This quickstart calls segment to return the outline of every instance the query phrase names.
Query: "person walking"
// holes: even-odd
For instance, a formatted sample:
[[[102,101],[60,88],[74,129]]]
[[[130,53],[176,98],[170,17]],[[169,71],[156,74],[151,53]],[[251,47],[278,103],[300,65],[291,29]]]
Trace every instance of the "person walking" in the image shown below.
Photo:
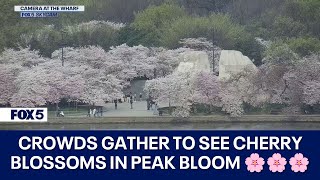
[[[147,110],[150,110],[151,104],[151,97],[150,95],[147,99]]]
[[[92,112],[94,117],[96,117],[96,112],[97,112],[95,107]]]
[[[96,116],[94,117],[99,117],[100,110],[98,109],[100,108],[96,109]]]
[[[130,94],[125,95],[127,96],[127,102],[130,103],[130,98],[131,98]]]
[[[155,103],[154,110],[153,114],[156,115],[160,114],[159,113],[158,110],[158,106],[157,103]]]
[[[133,97],[131,95],[130,100],[131,109],[133,109]]]
[[[60,111],[60,117],[64,117],[65,116],[63,111]]]
[[[127,102],[127,96],[126,93],[123,97],[123,103]]]
[[[56,116],[59,117],[60,115],[60,107],[57,107]]]
[[[117,99],[114,100],[115,108],[116,110],[117,108],[117,103],[118,103]]]
[[[91,109],[89,108],[88,110],[87,117],[90,117],[91,115]]]
[[[142,93],[140,93],[139,97],[139,101],[143,100],[142,99]]]
[[[128,96],[129,96],[128,102],[131,103],[131,98],[133,101],[132,97],[133,99],[133,95],[131,91]]]

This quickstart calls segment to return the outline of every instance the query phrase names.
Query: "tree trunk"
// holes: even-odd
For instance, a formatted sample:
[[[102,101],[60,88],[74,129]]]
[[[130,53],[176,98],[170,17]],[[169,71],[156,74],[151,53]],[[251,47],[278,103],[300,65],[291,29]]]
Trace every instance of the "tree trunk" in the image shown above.
[[[58,116],[58,103],[54,103],[56,104],[56,116]]]
[[[212,32],[213,30],[212,35],[212,44],[213,46],[212,51],[213,55],[212,62],[212,68],[214,75],[215,73],[215,51],[214,47],[215,41],[215,29],[213,26],[213,29]]]
[[[171,106],[170,97],[169,99],[169,114],[172,115],[172,111]]]

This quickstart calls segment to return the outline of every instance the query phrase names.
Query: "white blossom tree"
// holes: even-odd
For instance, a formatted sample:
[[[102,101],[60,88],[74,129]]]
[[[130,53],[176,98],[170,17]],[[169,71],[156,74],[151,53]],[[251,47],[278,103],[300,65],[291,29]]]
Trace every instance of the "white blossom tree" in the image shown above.
[[[221,90],[220,83],[217,76],[216,77],[213,73],[201,72],[197,75],[197,76],[194,82],[195,84],[195,92],[193,96],[193,101],[197,103],[206,104],[211,106],[215,106],[217,107],[221,105],[221,101],[220,92]]]
[[[30,68],[35,66],[46,61],[46,59],[40,56],[38,51],[34,50],[30,50],[29,48],[20,48],[19,50],[11,49],[5,49],[2,53],[0,57],[0,64],[13,64],[16,66],[20,66]]]
[[[10,103],[10,101],[13,95],[17,90],[16,85],[14,82],[16,78],[17,74],[21,69],[21,67],[13,64],[9,64],[3,65],[5,64],[0,64],[0,104],[5,105],[11,104]]]
[[[19,50],[11,49],[5,49],[2,53],[0,57],[0,85],[1,83],[0,92],[1,92],[0,99],[0,104],[8,105],[18,97],[14,96],[19,92],[19,87],[16,83],[20,74],[24,71],[31,69],[35,67],[47,60],[39,55],[38,51],[32,51],[28,48],[20,48]]]
[[[65,67],[70,69],[69,75],[76,75],[75,77],[71,76],[74,80],[70,82],[78,83],[76,81],[81,81],[78,85],[82,87],[82,91],[75,96],[71,96],[71,98],[80,101],[92,104],[101,104],[105,101],[109,101],[113,99],[122,97],[122,93],[121,91],[123,87],[121,84],[122,81],[118,79],[107,70],[111,67],[109,66],[115,67],[112,60],[104,50],[100,47],[90,46],[86,48],[66,48],[65,55]],[[60,52],[56,50],[53,54],[54,61],[59,62]]]
[[[162,48],[149,48],[141,46],[135,46],[131,47],[125,44],[112,48],[107,52],[99,46],[69,47],[64,48],[64,66],[61,66],[61,50],[56,50],[52,55],[52,59],[44,58],[39,55],[38,51],[32,51],[27,48],[18,50],[6,49],[0,56],[0,104],[23,107],[32,107],[50,104],[58,104],[62,99],[93,104],[99,104],[105,101],[110,101],[123,96],[122,90],[128,85],[130,80],[142,77],[150,79],[146,84],[145,90],[157,103],[176,108],[173,116],[186,117],[190,115],[191,106],[195,104],[203,104],[209,107],[222,107],[222,110],[233,116],[239,116],[244,113],[243,104],[246,103],[255,107],[261,107],[266,104],[282,104],[291,109],[297,109],[304,105],[314,106],[320,103],[320,59],[318,54],[303,58],[298,57],[284,46],[278,51],[270,51],[264,60],[264,64],[255,72],[246,70],[232,76],[229,80],[220,81],[214,73],[185,71],[186,72],[175,71],[181,61],[180,57],[181,53],[195,49],[194,46],[204,49],[208,49],[207,53],[212,52],[212,44],[208,41],[193,39],[186,39],[181,42],[189,45],[179,49],[169,50]]]

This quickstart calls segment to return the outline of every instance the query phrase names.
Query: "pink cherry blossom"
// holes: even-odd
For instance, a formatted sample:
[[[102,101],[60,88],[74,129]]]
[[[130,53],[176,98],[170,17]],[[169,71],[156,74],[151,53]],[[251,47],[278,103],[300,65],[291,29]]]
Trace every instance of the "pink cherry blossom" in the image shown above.
[[[273,172],[283,172],[285,170],[285,166],[287,163],[286,159],[280,156],[282,155],[278,153],[275,153],[271,156],[273,157],[269,157],[267,163],[269,166],[269,170]]]
[[[258,156],[260,155],[256,153],[252,153],[249,158],[248,156],[247,159],[246,157],[245,163],[247,166],[247,170],[251,172],[261,172],[263,170],[263,166],[265,163],[264,159],[261,157]]]
[[[202,72],[198,74],[197,74],[195,82],[195,91],[193,96],[193,100],[194,102],[206,104],[214,106],[220,106],[220,99],[221,99],[219,94],[220,92],[220,84],[217,76],[216,76],[212,73]]]
[[[292,171],[297,172],[305,172],[307,170],[307,166],[309,163],[308,158],[304,157],[303,154],[299,153],[296,153],[294,157],[290,158],[290,161],[289,162],[291,166]]]

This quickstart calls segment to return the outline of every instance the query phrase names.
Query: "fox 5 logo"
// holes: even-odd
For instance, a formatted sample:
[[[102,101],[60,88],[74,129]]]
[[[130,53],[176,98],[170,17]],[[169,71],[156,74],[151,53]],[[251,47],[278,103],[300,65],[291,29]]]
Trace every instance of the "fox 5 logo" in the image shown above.
[[[47,120],[47,108],[0,108],[0,122],[46,122]]]

